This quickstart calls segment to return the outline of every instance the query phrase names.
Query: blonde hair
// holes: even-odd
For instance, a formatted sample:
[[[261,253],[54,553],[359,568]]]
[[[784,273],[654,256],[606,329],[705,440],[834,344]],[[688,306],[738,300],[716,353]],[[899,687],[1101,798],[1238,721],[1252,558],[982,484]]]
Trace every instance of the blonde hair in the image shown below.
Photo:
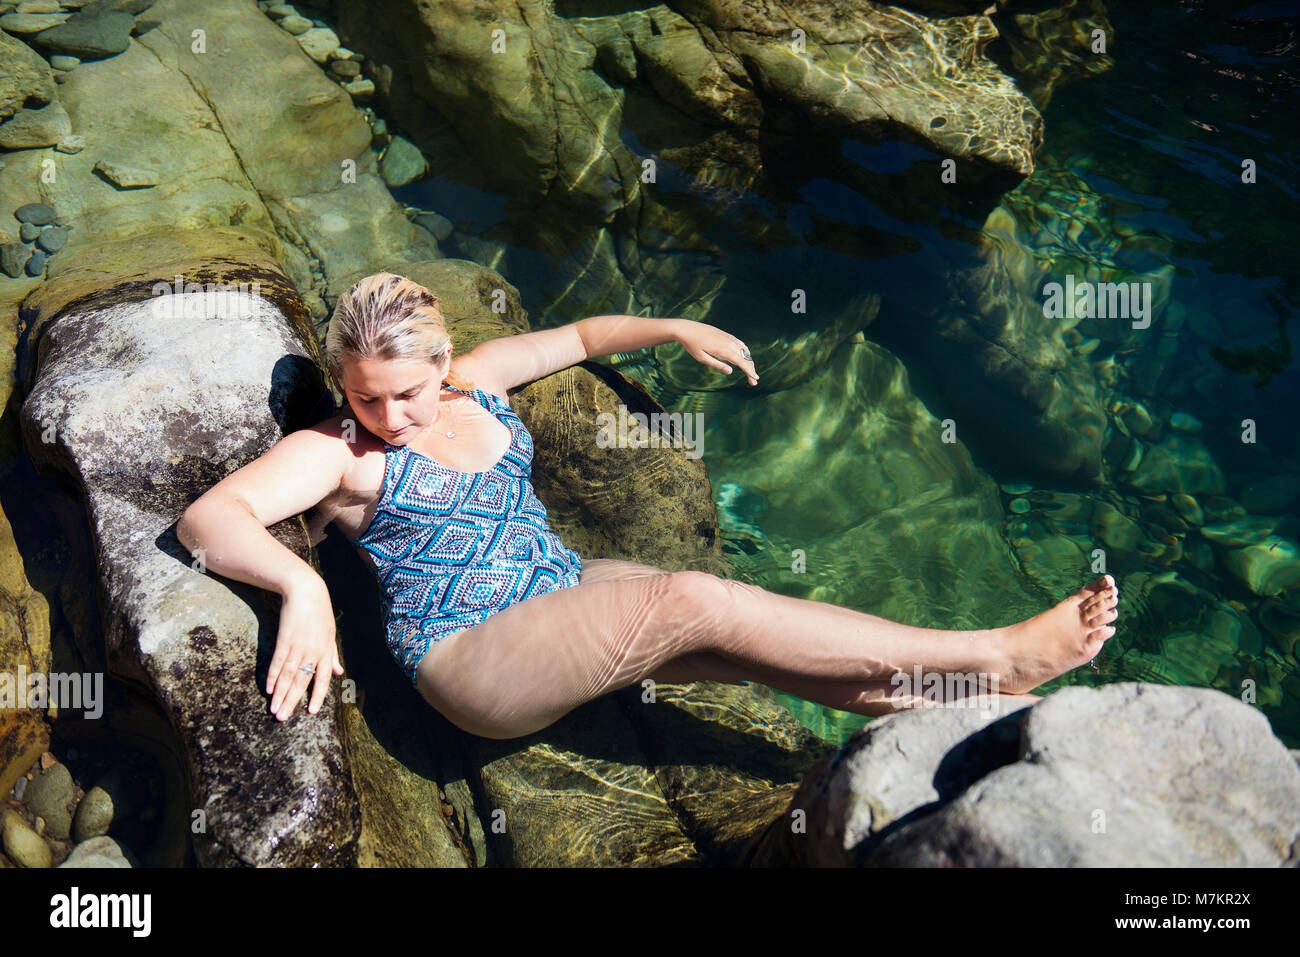
[[[437,296],[415,281],[393,273],[381,272],[367,276],[353,284],[337,301],[330,320],[325,341],[325,353],[330,375],[340,394],[344,392],[341,379],[343,362],[348,359],[370,359],[385,360],[418,359],[436,362],[447,349],[450,339]],[[467,391],[473,390],[473,383],[452,371],[450,364],[443,382]]]

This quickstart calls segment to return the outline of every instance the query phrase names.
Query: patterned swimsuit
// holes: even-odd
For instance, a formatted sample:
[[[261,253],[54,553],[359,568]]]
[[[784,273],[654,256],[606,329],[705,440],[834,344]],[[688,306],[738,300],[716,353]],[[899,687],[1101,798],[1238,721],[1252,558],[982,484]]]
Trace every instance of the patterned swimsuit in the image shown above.
[[[534,443],[522,421],[500,397],[475,389],[471,394],[447,385],[451,390],[472,396],[512,430],[511,445],[495,466],[482,473],[464,473],[449,468],[406,446],[385,445],[385,470],[382,490],[370,524],[356,541],[373,559],[385,597],[387,641],[390,651],[414,686],[418,664],[432,642],[479,623],[514,603],[579,583],[583,560],[548,528],[546,511],[529,481]]]

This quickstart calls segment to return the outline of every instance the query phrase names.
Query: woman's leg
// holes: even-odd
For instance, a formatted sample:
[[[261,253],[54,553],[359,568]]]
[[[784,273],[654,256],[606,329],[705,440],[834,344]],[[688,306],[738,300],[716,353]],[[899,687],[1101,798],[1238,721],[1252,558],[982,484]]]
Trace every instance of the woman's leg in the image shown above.
[[[880,714],[890,710],[926,706],[938,699],[943,703],[963,696],[964,687],[945,688],[926,701],[923,687],[921,695],[901,694],[898,683],[887,680],[865,681],[843,681],[810,679],[788,671],[735,662],[713,652],[701,651],[680,656],[665,663],[649,677],[657,683],[685,683],[702,680],[734,684],[754,682],[789,693],[801,698],[841,710],[865,714]],[[580,583],[619,580],[669,573],[664,569],[630,561],[606,559],[584,559]],[[999,694],[999,698],[1009,701],[1039,700],[1039,696]]]
[[[747,584],[687,570],[621,579],[605,575],[513,605],[478,625],[434,644],[419,666],[417,684],[427,700],[457,726],[484,737],[513,738],[544,728],[582,703],[655,674],[675,658],[709,651],[745,668],[773,669],[816,681],[847,682],[857,686],[856,710],[873,715],[897,709],[897,699],[860,701],[866,682],[888,682],[895,674],[926,671],[1000,675],[1001,690],[1016,694],[1087,661],[1114,631],[1103,623],[1113,619],[1113,581],[1102,579],[1047,612],[1017,626],[977,633],[915,628],[826,603],[781,596]]]

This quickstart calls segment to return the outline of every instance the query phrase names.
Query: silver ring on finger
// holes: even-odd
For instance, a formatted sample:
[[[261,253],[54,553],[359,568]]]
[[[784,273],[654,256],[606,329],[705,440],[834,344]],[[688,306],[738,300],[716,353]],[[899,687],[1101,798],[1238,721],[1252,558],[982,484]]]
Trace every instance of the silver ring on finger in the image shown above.
[[[298,670],[303,673],[310,674],[314,674],[316,670],[316,665],[313,663],[301,665]]]
[[[752,358],[751,354],[747,347],[744,347],[742,344],[741,351],[742,355],[744,359],[749,360]]]

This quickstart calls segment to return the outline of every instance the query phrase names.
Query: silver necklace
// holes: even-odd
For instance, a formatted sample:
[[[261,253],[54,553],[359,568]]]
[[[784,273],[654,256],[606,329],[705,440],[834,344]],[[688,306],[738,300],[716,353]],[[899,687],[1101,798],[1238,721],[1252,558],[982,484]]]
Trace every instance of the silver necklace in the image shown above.
[[[445,435],[449,438],[454,438],[456,434],[454,429],[450,429],[445,432]]]

